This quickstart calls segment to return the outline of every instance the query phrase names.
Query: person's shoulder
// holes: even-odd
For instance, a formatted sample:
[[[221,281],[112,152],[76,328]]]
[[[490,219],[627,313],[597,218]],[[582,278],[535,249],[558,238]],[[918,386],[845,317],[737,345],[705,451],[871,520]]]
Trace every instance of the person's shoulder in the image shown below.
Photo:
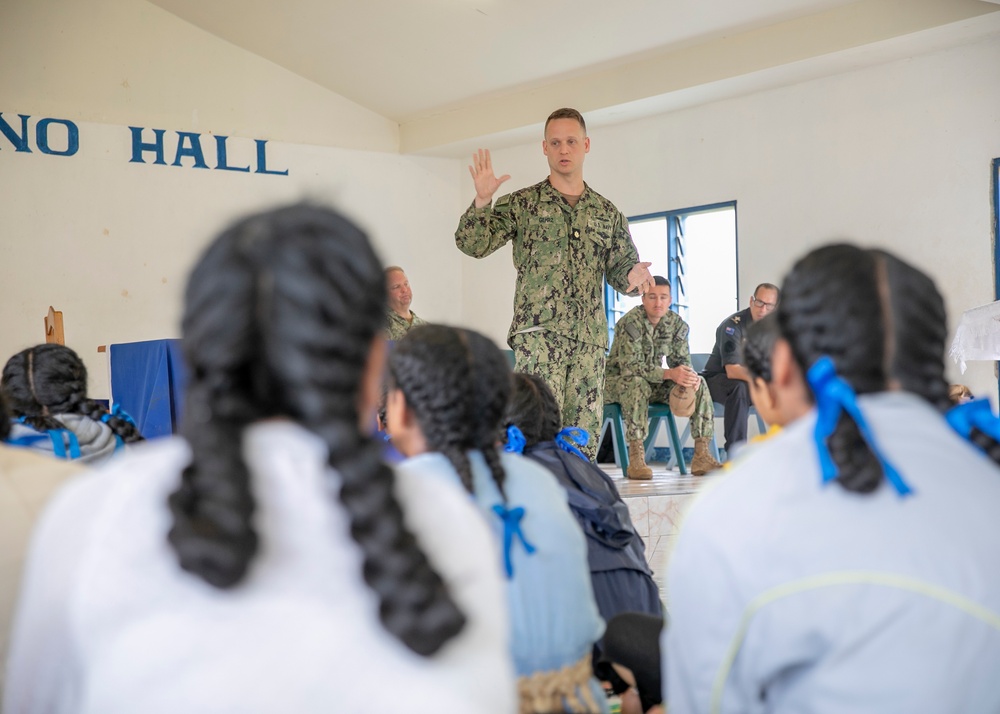
[[[96,490],[141,490],[155,485],[163,488],[176,483],[185,466],[190,462],[191,456],[190,448],[185,440],[179,437],[173,437],[136,443],[113,459],[75,479],[75,483],[84,483],[91,482],[96,485],[82,488],[92,488]]]
[[[513,191],[498,198],[496,202],[497,207],[506,204],[513,206],[522,206],[526,204],[534,204],[541,200],[543,195],[550,186],[547,179],[545,179],[535,184]]]
[[[533,459],[517,454],[503,452],[501,456],[501,463],[507,477],[505,484],[505,489],[509,498],[516,501],[522,494],[532,493],[552,497],[565,501],[563,490],[555,476],[550,470]]]
[[[61,485],[75,475],[87,470],[87,466],[75,460],[63,460],[30,449],[0,445],[0,482],[5,482],[8,489],[13,489],[21,498],[16,503],[18,507],[25,506],[30,514],[37,514],[52,494],[56,492]]]
[[[637,340],[641,338],[643,330],[643,321],[646,320],[645,310],[641,304],[634,307],[619,319],[615,326],[616,335],[620,332],[633,340]]]
[[[668,310],[664,316],[660,321],[664,328],[671,332],[675,332],[680,329],[688,327],[688,323],[677,313],[672,310]]]
[[[451,464],[443,454],[436,452],[428,452],[408,458],[392,466],[397,476],[397,480],[402,479],[424,483],[428,480],[432,480],[446,484],[461,486],[458,476]]]
[[[617,208],[613,202],[595,190],[590,185],[585,182],[586,195],[588,200],[598,204],[604,209],[611,210],[618,212]]]
[[[744,328],[752,322],[752,317],[749,308],[746,308],[734,314],[728,319],[734,324],[738,326],[742,329]]]
[[[715,472],[706,479],[703,487],[691,505],[684,525],[696,530],[703,527],[713,533],[713,538],[741,540],[745,538],[745,533],[763,529],[773,520],[773,511],[770,504],[776,501],[801,502],[803,495],[817,487],[815,480],[810,480],[806,464],[811,464],[814,458],[810,438],[812,421],[806,417],[762,442],[743,448],[726,469]]]
[[[732,314],[723,320],[720,324],[718,330],[723,331],[727,334],[732,335],[743,330],[749,322],[749,310],[743,310]]]
[[[395,473],[394,488],[409,523],[420,524],[420,529],[435,530],[435,522],[443,528],[442,520],[449,523],[449,530],[470,528],[470,524],[478,524],[481,519],[478,509],[471,495],[462,485],[447,460],[442,457],[442,464],[435,459],[422,459],[418,458],[404,461],[392,467]]]
[[[609,216],[620,217],[623,221],[627,221],[624,215],[618,207],[609,199],[597,192],[587,185],[587,193],[589,200],[595,204],[600,212]]]
[[[154,510],[166,510],[166,495],[178,484],[181,472],[190,459],[190,451],[186,442],[178,437],[135,444],[121,455],[97,468],[83,470],[67,479],[45,506],[41,522],[56,525],[48,527],[63,528],[72,522],[81,528],[97,526],[103,529],[113,528],[118,519],[116,513],[124,512],[132,514]],[[89,524],[78,523],[84,513]],[[136,507],[145,502],[146,507]],[[141,521],[147,516],[137,516]]]

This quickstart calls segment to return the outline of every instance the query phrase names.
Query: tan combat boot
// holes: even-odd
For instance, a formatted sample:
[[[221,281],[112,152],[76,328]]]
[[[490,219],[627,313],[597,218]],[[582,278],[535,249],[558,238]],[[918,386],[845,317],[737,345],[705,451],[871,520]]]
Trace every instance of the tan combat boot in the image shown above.
[[[695,439],[695,449],[690,468],[692,474],[698,476],[704,475],[711,471],[721,468],[722,464],[717,461],[710,455],[709,448],[709,437],[700,437]]]
[[[629,466],[627,472],[628,479],[643,480],[651,480],[653,471],[645,462],[645,450],[642,441],[635,441],[628,444],[629,458]]]

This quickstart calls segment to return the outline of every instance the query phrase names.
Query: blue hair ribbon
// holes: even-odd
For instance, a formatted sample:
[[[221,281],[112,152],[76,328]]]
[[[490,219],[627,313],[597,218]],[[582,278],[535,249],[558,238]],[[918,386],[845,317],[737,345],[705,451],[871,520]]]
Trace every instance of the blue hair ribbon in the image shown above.
[[[47,432],[52,442],[54,454],[59,458],[68,459],[75,459],[80,458],[81,454],[78,438],[73,432],[63,429],[52,429]],[[68,440],[69,451],[67,456],[66,444]]]
[[[1000,419],[994,415],[988,399],[980,398],[953,407],[945,415],[946,420],[953,429],[966,440],[971,440],[971,430],[975,428],[1000,443]]]
[[[589,440],[589,433],[578,427],[565,427],[557,433],[555,441],[559,448],[567,452],[574,454],[585,461],[591,460],[579,450],[576,446],[584,446],[588,444]]]
[[[521,430],[515,425],[509,425],[506,431],[507,439],[504,448],[504,452],[522,454],[526,445],[526,440]]]
[[[845,411],[854,420],[867,444],[879,462],[887,479],[901,497],[913,492],[896,469],[885,457],[876,442],[873,434],[857,402],[857,397],[851,386],[836,374],[836,369],[831,357],[823,356],[814,363],[807,372],[807,380],[815,396],[817,407],[817,418],[814,436],[820,462],[823,484],[828,483],[837,478],[837,467],[832,458],[827,442],[835,429],[841,413]]]
[[[526,552],[530,555],[535,552],[535,547],[527,541],[521,528],[521,522],[526,510],[522,507],[509,508],[503,504],[497,504],[491,508],[502,521],[504,526],[503,544],[504,550],[504,561],[507,579],[513,578],[512,550],[515,536],[520,540]]]
[[[122,408],[120,404],[114,404],[111,410],[102,415],[100,419],[101,422],[106,423],[113,417],[121,419],[136,427],[136,423],[133,417],[126,412]]]

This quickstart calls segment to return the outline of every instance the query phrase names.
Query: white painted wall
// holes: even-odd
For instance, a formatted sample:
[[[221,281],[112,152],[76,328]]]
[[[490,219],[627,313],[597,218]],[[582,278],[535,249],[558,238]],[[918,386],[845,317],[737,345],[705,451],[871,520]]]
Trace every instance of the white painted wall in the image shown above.
[[[4,359],[22,348],[44,341],[43,318],[50,304],[64,312],[67,344],[77,350],[89,365],[92,396],[107,396],[107,367],[97,345],[177,336],[184,280],[192,262],[215,233],[237,215],[285,201],[308,199],[338,206],[368,229],[384,261],[404,265],[414,286],[414,308],[425,318],[453,322],[461,316],[455,286],[446,276],[459,274],[460,256],[449,238],[461,209],[454,161],[272,142],[267,145],[268,169],[290,171],[289,177],[192,169],[193,159],[182,159],[183,167],[131,164],[131,138],[127,126],[80,123],[80,151],[72,158],[16,152],[0,135],[0,222],[4,232],[0,247],[0,353]],[[254,165],[254,143],[246,140],[230,140],[229,165]],[[215,167],[214,140],[205,135],[206,163]]]
[[[306,198],[338,205],[369,229],[385,261],[405,265],[415,288],[414,308],[429,319],[452,320],[459,318],[459,257],[449,238],[461,209],[454,161],[398,155],[398,125],[263,59],[208,34],[143,0],[14,0],[0,3],[0,112],[18,130],[18,114],[30,115],[31,154],[20,153],[0,134],[0,360],[44,339],[42,320],[50,304],[65,312],[67,342],[88,362],[92,396],[107,396],[107,366],[95,349],[101,344],[176,336],[184,278],[192,261],[214,233],[237,215],[281,202]],[[172,161],[177,131],[201,132],[208,166],[216,166],[212,134],[231,135],[229,165],[248,165],[254,158],[252,138],[268,139],[268,168],[291,171],[289,178],[131,163],[130,125],[167,130],[167,163]],[[80,152],[71,158],[39,154],[33,140],[36,122],[45,116],[73,120],[80,129]]]
[[[741,296],[760,281],[779,281],[797,256],[833,238],[850,238],[862,244],[889,248],[932,275],[946,298],[952,327],[963,310],[993,300],[993,277],[990,185],[990,161],[1000,154],[1000,43],[995,36],[978,43],[634,122],[591,130],[592,146],[586,167],[587,182],[629,216],[731,200],[737,200]],[[502,341],[511,317],[514,275],[509,248],[481,261],[463,257],[464,320],[484,327],[494,338]],[[511,173],[511,190],[539,181],[547,174],[539,142],[493,152],[496,173]],[[951,374],[981,393],[997,396],[991,363],[972,363],[966,375]],[[463,197],[470,202],[475,192],[463,165]]]

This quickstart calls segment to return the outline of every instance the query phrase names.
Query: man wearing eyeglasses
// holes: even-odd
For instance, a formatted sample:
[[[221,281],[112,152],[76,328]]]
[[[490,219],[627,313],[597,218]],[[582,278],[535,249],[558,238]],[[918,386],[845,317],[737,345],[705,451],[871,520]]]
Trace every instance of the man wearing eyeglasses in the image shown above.
[[[715,345],[702,373],[709,387],[713,400],[725,406],[724,421],[725,449],[730,454],[732,446],[746,440],[749,411],[751,404],[749,392],[749,376],[744,366],[740,364],[743,335],[747,326],[775,309],[779,298],[779,288],[770,283],[761,283],[755,290],[748,307],[724,320],[717,329]]]

